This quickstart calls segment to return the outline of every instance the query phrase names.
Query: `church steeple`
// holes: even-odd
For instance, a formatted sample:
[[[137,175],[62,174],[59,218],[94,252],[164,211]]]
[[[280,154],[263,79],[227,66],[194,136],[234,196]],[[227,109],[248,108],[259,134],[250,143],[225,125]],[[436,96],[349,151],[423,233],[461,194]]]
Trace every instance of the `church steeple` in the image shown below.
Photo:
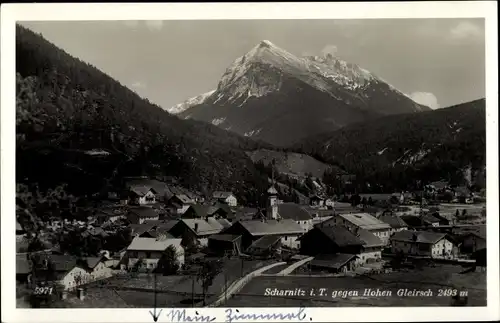
[[[274,174],[274,169],[275,161],[273,158],[272,165],[272,180],[271,178],[272,183],[271,187],[267,190],[268,196],[267,209],[266,211],[268,220],[269,219],[278,219],[278,208],[277,197],[278,193],[275,187]]]

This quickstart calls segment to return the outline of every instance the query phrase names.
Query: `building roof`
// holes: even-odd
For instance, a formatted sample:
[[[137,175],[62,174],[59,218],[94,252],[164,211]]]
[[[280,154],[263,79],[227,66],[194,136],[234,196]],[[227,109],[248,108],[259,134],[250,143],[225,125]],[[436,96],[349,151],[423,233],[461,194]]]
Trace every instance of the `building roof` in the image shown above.
[[[23,227],[21,225],[17,220],[16,222],[16,231],[23,231]]]
[[[429,184],[437,189],[443,189],[449,186],[449,183],[446,181],[436,181]]]
[[[418,216],[410,215],[403,215],[399,217],[409,226],[417,227],[423,225],[422,219]]]
[[[132,186],[130,187],[130,191],[141,197],[145,195],[150,191],[152,191],[155,195],[156,193],[156,192],[153,188],[149,186],[138,185],[136,186]]]
[[[142,234],[142,233],[150,231],[154,226],[154,224],[147,222],[149,223],[135,224],[131,224],[128,226],[131,230],[133,234]]]
[[[263,249],[267,249],[277,243],[281,238],[280,236],[266,235],[268,236],[263,236],[260,238],[256,240],[247,248],[248,250]]]
[[[431,213],[427,213],[423,215],[422,218],[423,221],[429,223],[439,223],[440,219],[432,214]]]
[[[194,202],[194,200],[190,198],[185,194],[176,194],[172,197],[178,198],[177,199],[182,202],[180,203],[187,204],[193,204]]]
[[[141,218],[148,218],[159,217],[159,215],[153,208],[149,207],[135,207],[137,208],[132,208],[128,211],[136,215]]]
[[[395,233],[389,240],[393,241],[412,242],[428,244],[433,244],[437,242],[446,237],[446,234],[429,231],[413,231],[406,230],[400,231]]]
[[[356,213],[352,214],[340,214],[338,215],[348,221],[354,225],[364,229],[371,230],[386,229],[390,229],[390,224],[385,223],[371,215],[367,213]]]
[[[65,272],[69,271],[75,267],[78,259],[75,257],[67,255],[50,255],[49,258],[51,262],[52,262],[54,266],[54,270],[60,272]]]
[[[254,236],[273,235],[287,235],[289,234],[294,235],[301,234],[305,231],[293,220],[289,219],[284,219],[280,220],[268,220],[264,221],[260,220],[238,221],[248,232]]]
[[[128,246],[127,250],[134,251],[163,251],[167,249],[172,244],[178,251],[182,248],[181,245],[181,239],[163,239],[140,237],[135,237],[132,241],[130,245]]]
[[[88,257],[84,258],[86,265],[89,269],[92,269],[96,267],[103,258],[101,257]]]
[[[392,215],[387,214],[380,216],[378,219],[388,224],[393,228],[397,229],[400,228],[404,228],[408,226],[399,216]]]
[[[182,219],[179,221],[184,223],[199,236],[209,235],[216,234],[222,231],[224,228],[215,218],[211,217],[205,219]],[[194,228],[197,227],[197,230]]]
[[[225,199],[234,194],[232,192],[228,192],[216,191],[214,193],[213,191],[212,197],[218,199]]]
[[[318,226],[308,232],[297,240],[301,240],[307,235],[315,234],[319,233],[324,235],[338,246],[340,247],[355,246],[363,246],[365,243],[359,238],[351,232],[346,228],[342,226],[332,226],[326,226],[324,227]]]
[[[239,238],[240,236],[240,235],[222,234],[216,234],[209,237],[210,240],[224,241],[231,242]]]
[[[352,260],[356,259],[357,255],[349,254],[337,253],[339,254],[324,254],[316,256],[311,262],[311,266],[326,268],[339,269]]]
[[[224,229],[228,228],[233,224],[230,222],[226,219],[218,219],[217,221],[222,225]]]
[[[278,204],[278,212],[279,216],[283,219],[289,219],[297,221],[311,220],[312,218],[311,214],[305,209],[301,206],[297,204],[293,203],[280,203],[282,204]]]
[[[161,194],[166,192],[168,189],[168,187],[166,183],[156,180],[148,179],[144,179],[140,178],[142,179],[135,179],[129,180],[125,183],[128,188],[137,187],[148,187],[153,189],[157,194]]]
[[[369,231],[364,229],[360,229],[358,230],[357,230],[356,234],[359,239],[364,242],[363,246],[367,248],[370,247],[379,247],[384,246],[384,244],[380,238],[379,238]]]
[[[385,201],[390,200],[393,195],[393,193],[377,193],[375,194],[359,194],[359,195],[361,199],[366,198],[367,200],[371,197],[372,200],[375,201]]]

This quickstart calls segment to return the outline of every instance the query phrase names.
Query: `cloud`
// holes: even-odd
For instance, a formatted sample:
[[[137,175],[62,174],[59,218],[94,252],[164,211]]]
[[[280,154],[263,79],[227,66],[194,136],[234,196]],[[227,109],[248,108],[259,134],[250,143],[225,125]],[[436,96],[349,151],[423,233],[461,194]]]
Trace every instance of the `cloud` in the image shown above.
[[[131,86],[136,89],[142,89],[146,88],[146,84],[139,81],[133,82]]]
[[[338,51],[338,50],[337,46],[333,45],[327,45],[321,50],[321,54],[324,56],[328,55],[326,54],[331,54],[331,55],[335,56]]]
[[[163,25],[163,21],[159,20],[149,20],[151,21],[146,21],[145,23],[148,28],[153,31],[160,30],[162,29]]]
[[[437,99],[435,95],[429,92],[415,92],[410,95],[411,99],[420,104],[430,107],[430,108],[435,110],[440,108],[440,106]]]
[[[450,32],[450,36],[454,39],[456,40],[481,37],[483,36],[483,33],[480,27],[475,24],[472,23],[467,21],[463,21],[452,28],[451,28]]]

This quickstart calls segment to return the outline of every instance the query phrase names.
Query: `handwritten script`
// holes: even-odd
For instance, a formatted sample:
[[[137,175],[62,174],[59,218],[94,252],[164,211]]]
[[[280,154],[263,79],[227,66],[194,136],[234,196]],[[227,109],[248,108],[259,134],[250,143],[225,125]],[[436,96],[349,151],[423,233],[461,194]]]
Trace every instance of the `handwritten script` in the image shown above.
[[[264,321],[275,320],[280,320],[301,321],[306,320],[307,316],[305,312],[305,308],[302,307],[297,310],[290,312],[283,312],[267,314],[251,313],[253,312],[242,313],[238,310],[228,309],[225,310],[226,318],[226,322],[230,323],[236,321],[262,320]]]
[[[251,321],[262,320],[263,322],[267,322],[273,320],[303,321],[308,318],[304,308],[302,307],[297,310],[286,312],[271,313],[267,314],[249,311],[247,312],[243,312],[237,309],[225,309],[225,322],[229,323],[241,321]],[[218,318],[214,316],[200,314],[197,310],[194,315],[187,315],[186,309],[178,310],[170,310],[166,315],[170,322],[214,322]],[[310,322],[313,318],[309,318]],[[216,321],[220,323],[220,320]]]

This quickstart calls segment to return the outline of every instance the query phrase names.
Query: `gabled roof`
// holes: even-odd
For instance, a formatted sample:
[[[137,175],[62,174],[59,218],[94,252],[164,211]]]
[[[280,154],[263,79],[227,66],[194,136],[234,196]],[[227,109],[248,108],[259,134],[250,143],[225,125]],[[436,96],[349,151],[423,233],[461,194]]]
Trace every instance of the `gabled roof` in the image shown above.
[[[262,249],[266,249],[272,246],[282,239],[281,238],[280,236],[267,235],[269,236],[264,236],[258,239],[251,244],[247,249],[248,250]]]
[[[127,250],[132,251],[163,251],[167,249],[172,244],[179,252],[181,249],[181,239],[161,239],[151,238],[135,237],[132,241],[130,245],[128,246]]]
[[[212,197],[218,199],[225,199],[232,195],[234,196],[232,192],[215,191],[214,193],[213,191]]]
[[[402,215],[400,218],[409,226],[415,227],[422,226],[423,224],[423,222],[421,218],[417,216],[411,215]]]
[[[273,235],[294,235],[301,234],[305,231],[293,220],[289,219],[284,219],[280,220],[267,220],[264,222],[261,220],[256,220],[242,221],[236,222],[241,224],[248,232],[254,236]]]
[[[136,208],[131,208],[129,211],[129,212],[134,214],[141,218],[148,218],[159,217],[159,215],[153,208],[147,207],[138,207]]]
[[[157,194],[161,194],[168,190],[168,187],[166,183],[157,180],[145,179],[133,179],[126,182],[126,187],[130,188],[135,187],[148,187],[153,189]]]
[[[228,228],[233,224],[230,222],[226,219],[218,219],[217,221],[222,225],[224,229]]]
[[[220,232],[225,228],[215,219],[210,217],[207,219],[181,219],[180,222],[182,222],[190,228],[196,235],[201,236],[216,234]],[[197,227],[197,230],[194,229]]]
[[[381,239],[376,236],[372,233],[367,230],[363,229],[360,229],[356,231],[357,236],[364,244],[363,246],[367,248],[370,247],[379,247],[384,246],[384,244]]]
[[[282,204],[278,204],[278,212],[279,216],[283,219],[289,219],[297,221],[311,220],[312,218],[311,214],[305,209],[301,206],[297,204],[293,203],[280,203]]]
[[[86,265],[89,269],[93,269],[94,268],[101,262],[103,258],[101,257],[87,257],[83,259],[86,261]]]
[[[137,186],[132,186],[130,187],[130,191],[141,197],[145,195],[150,191],[152,191],[153,194],[156,194],[156,192],[152,187],[148,186],[139,185]]]
[[[393,228],[397,229],[400,228],[404,228],[408,226],[399,216],[385,214],[385,215],[380,216],[379,219],[380,220],[388,224]]]
[[[75,257],[67,255],[50,255],[49,258],[51,262],[52,262],[54,266],[54,270],[58,272],[65,272],[69,271],[75,267],[78,259]]]
[[[352,214],[340,214],[338,215],[348,221],[354,225],[363,229],[371,230],[384,229],[390,229],[390,224],[385,223],[371,215],[367,213],[356,213]]]
[[[422,219],[424,222],[431,223],[439,223],[440,219],[436,217],[429,213],[422,215]]]
[[[419,243],[432,244],[436,243],[442,239],[446,237],[446,234],[429,231],[415,231],[403,230],[405,231],[396,232],[390,239],[391,241],[414,242]]]
[[[240,237],[240,235],[222,234],[216,234],[209,237],[210,240],[223,241],[230,242],[234,241]]]
[[[339,247],[356,246],[363,246],[365,243],[359,238],[354,235],[354,234],[344,227],[340,226],[324,226],[326,227],[317,226],[298,239],[301,240],[305,237],[314,234],[322,234],[329,239]]]

